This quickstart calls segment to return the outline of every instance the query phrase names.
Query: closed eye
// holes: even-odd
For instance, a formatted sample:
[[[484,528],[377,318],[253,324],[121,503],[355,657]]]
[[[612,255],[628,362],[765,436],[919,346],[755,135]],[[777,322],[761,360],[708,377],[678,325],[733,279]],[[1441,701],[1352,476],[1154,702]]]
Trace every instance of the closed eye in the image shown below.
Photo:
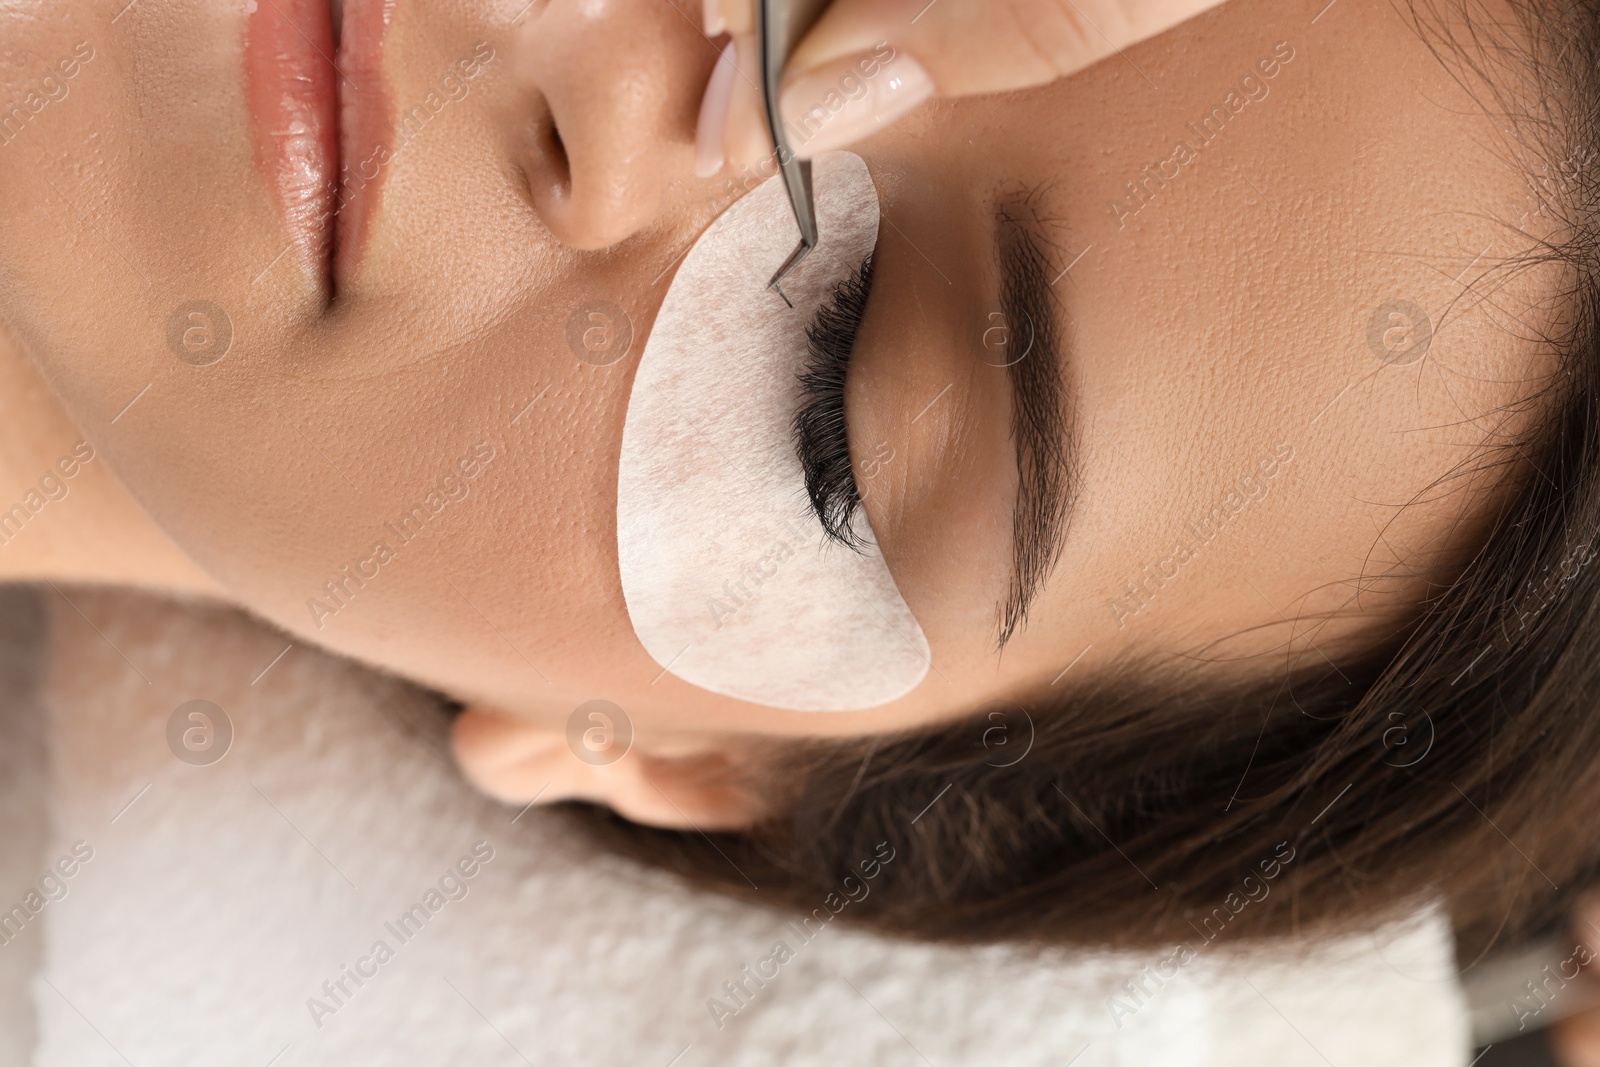
[[[804,397],[793,423],[796,451],[804,473],[806,490],[812,508],[829,540],[861,552],[868,542],[856,530],[854,524],[861,502],[850,453],[845,414],[844,388],[852,353],[871,287],[873,260],[870,254],[850,277],[841,282],[807,328],[809,358],[799,378]]]

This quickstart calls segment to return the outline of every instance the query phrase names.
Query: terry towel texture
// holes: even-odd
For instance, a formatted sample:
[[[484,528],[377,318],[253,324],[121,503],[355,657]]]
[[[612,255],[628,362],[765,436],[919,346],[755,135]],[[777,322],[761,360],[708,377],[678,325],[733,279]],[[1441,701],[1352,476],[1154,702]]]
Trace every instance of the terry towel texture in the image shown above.
[[[36,1040],[35,1019],[29,989],[42,959],[43,938],[36,930],[31,937],[18,925],[29,922],[24,902],[45,872],[48,832],[48,788],[44,714],[38,700],[37,673],[43,650],[43,614],[36,594],[24,587],[0,587],[0,908],[6,912],[0,915],[0,1067],[27,1067]],[[9,909],[24,903],[24,917],[13,916]]]
[[[296,644],[275,631],[234,613],[71,588],[47,594],[53,625],[45,698],[49,713],[51,836],[27,870],[92,850],[32,927],[0,956],[30,942],[42,954],[32,986],[39,1067],[475,1065],[977,1065],[1205,1065],[1460,1067],[1467,1062],[1466,1026],[1444,922],[1431,913],[1381,936],[1253,959],[1230,956],[1225,935],[1118,1019],[1109,1002],[1161,954],[1027,958],[1006,949],[962,950],[892,943],[834,924],[802,942],[786,916],[686,890],[664,876],[597,853],[536,809],[520,814],[473,794],[444,757],[442,725],[428,698],[410,688]],[[207,767],[179,761],[167,742],[172,710],[196,698],[224,708],[235,734],[226,757]],[[764,985],[743,977],[783,940],[791,950]],[[710,998],[735,1006],[723,983],[745,981],[741,1010],[714,1019]]]

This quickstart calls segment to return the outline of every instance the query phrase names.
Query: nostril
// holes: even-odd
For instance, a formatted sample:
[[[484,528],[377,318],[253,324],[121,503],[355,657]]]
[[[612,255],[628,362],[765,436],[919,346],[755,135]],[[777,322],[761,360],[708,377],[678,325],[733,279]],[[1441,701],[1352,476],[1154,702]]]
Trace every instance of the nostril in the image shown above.
[[[571,162],[566,145],[553,114],[542,99],[535,113],[526,120],[522,136],[523,173],[532,201],[544,212],[568,200],[571,194]]]
[[[631,99],[639,94],[610,92],[610,97],[626,96],[627,108],[611,99],[598,99],[596,87],[588,84],[575,88],[557,85],[552,93],[533,85],[519,103],[522,113],[515,128],[515,147],[530,206],[550,235],[559,243],[578,251],[608,248],[637,230],[657,209],[670,169],[656,164],[672,157],[668,149],[681,147],[660,130],[658,101]]]
[[[571,170],[570,161],[558,126],[553,118],[545,125],[543,148],[552,169],[552,176],[562,188],[570,190]]]

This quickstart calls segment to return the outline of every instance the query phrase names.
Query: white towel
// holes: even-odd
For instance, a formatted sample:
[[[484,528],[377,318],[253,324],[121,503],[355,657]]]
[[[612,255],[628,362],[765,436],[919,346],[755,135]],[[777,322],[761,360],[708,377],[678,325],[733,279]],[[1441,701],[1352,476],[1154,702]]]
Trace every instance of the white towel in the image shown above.
[[[0,589],[0,828],[0,899],[6,907],[23,899],[43,872],[48,833],[47,772],[44,717],[37,698],[37,669],[42,647],[43,614],[32,591],[14,586]],[[35,936],[0,944],[0,1067],[25,1067],[31,1060],[36,1034],[29,988],[42,959],[43,938]]]
[[[55,606],[49,683],[53,832],[45,861],[93,849],[22,937],[43,937],[43,965],[34,983],[39,1067],[474,1065],[836,1065],[840,1064],[1205,1065],[1458,1067],[1467,1061],[1466,1013],[1454,977],[1447,927],[1438,915],[1305,954],[1285,948],[1255,959],[1232,956],[1220,940],[1117,1025],[1109,1000],[1157,956],[1054,953],[1031,959],[1003,947],[968,950],[893,943],[839,925],[801,945],[785,915],[684,889],[668,877],[601,854],[536,809],[521,815],[472,793],[450,766],[428,698],[400,683],[295,644],[278,632],[231,612],[72,589],[46,595]],[[233,722],[232,750],[210,767],[181,763],[167,746],[171,711],[195,698],[216,702]],[[707,1003],[781,939],[794,955],[719,1028]],[[346,967],[370,974],[357,986]]]

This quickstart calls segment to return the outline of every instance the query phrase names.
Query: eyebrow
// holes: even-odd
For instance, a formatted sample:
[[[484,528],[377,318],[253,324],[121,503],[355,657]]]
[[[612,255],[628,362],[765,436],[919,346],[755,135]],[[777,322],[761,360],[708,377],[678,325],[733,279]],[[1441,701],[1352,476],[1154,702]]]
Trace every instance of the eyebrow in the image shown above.
[[[997,607],[999,649],[1026,623],[1028,608],[1061,555],[1077,487],[1074,440],[1066,409],[1066,390],[1061,369],[1061,333],[1056,301],[1048,278],[1049,262],[1032,224],[1004,209],[996,217],[995,236],[1000,275],[1000,307],[1008,330],[1006,350],[1012,397],[1011,427],[1019,479],[1012,524],[1011,574],[1006,599]],[[1021,354],[1012,354],[1016,343],[1023,345]]]

